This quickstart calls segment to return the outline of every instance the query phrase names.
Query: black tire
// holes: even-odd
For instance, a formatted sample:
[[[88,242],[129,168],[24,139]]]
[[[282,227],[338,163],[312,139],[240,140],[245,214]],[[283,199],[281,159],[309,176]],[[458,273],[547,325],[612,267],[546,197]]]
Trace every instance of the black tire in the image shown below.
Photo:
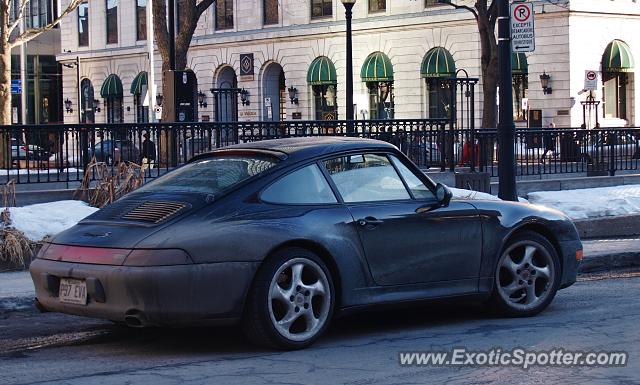
[[[335,291],[330,273],[323,261],[316,254],[306,249],[293,247],[280,250],[265,260],[257,273],[249,293],[245,307],[242,323],[243,330],[250,342],[265,347],[286,350],[295,350],[307,347],[314,343],[326,330],[332,318],[335,301]],[[285,271],[278,272],[284,267],[293,262],[304,261],[309,261],[315,267],[319,267],[324,274],[328,288],[328,302],[322,304],[323,310],[323,322],[317,326],[312,335],[302,340],[293,340],[284,336],[276,327],[272,312],[273,305],[270,291],[272,282],[277,282],[275,275],[285,276]],[[291,290],[294,290],[293,283],[291,283]],[[310,304],[313,296],[309,296]],[[293,305],[294,300],[290,300]]]
[[[545,309],[554,299],[560,284],[562,272],[558,254],[548,239],[538,233],[531,231],[525,231],[516,235],[509,240],[502,251],[494,269],[493,289],[489,303],[493,310],[500,315],[514,317],[527,317],[536,315]],[[534,277],[533,284],[533,289],[537,296],[538,286],[547,288],[543,291],[544,297],[536,302],[526,305],[526,298],[529,294],[527,287],[520,289],[525,296],[524,303],[516,303],[507,299],[505,292],[508,285],[501,281],[505,276],[503,263],[511,250],[512,255],[519,252],[518,247],[525,247],[529,245],[539,248],[535,253],[533,259],[546,260],[545,267],[553,268],[553,273],[546,283],[539,284]],[[520,266],[522,270],[515,270],[525,274],[524,269]],[[541,269],[532,265],[530,269]],[[529,272],[526,277],[533,277]],[[525,251],[523,251],[523,263]],[[512,284],[516,285],[515,279]]]

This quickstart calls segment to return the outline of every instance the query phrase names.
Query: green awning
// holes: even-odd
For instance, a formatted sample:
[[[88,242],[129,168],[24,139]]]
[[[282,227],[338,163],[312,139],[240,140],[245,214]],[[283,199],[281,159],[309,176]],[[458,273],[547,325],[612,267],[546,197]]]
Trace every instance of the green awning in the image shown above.
[[[139,95],[142,94],[143,88],[147,86],[148,82],[147,77],[148,75],[146,71],[142,71],[135,77],[131,85],[131,89],[130,90],[131,94],[135,95]]]
[[[620,40],[613,40],[606,48],[602,58],[602,72],[631,72],[634,67],[634,60],[629,46],[624,42]]]
[[[367,82],[388,82],[393,81],[394,77],[393,70],[393,66],[389,58],[383,52],[376,52],[369,55],[364,62],[361,72],[362,81]]]
[[[523,53],[512,53],[511,60],[512,70],[512,74],[524,75],[528,75],[528,63],[526,55]]]
[[[337,79],[335,66],[330,59],[324,56],[320,56],[313,60],[309,68],[307,79],[308,84],[313,85],[333,85],[337,84]]]
[[[100,93],[101,97],[105,98],[112,97],[123,97],[123,88],[122,83],[119,77],[114,74],[110,74],[104,81],[102,85]]]
[[[421,77],[427,78],[454,77],[456,72],[455,62],[452,56],[448,50],[442,47],[434,47],[427,52],[422,62],[421,71]]]

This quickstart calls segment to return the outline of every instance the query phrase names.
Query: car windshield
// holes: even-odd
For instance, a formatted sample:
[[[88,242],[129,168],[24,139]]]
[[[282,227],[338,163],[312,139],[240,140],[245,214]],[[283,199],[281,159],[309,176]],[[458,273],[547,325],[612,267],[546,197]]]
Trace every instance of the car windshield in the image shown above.
[[[259,154],[223,155],[202,159],[186,165],[161,177],[138,190],[144,192],[196,192],[217,195],[245,180],[255,176],[273,167],[280,160],[271,156]]]

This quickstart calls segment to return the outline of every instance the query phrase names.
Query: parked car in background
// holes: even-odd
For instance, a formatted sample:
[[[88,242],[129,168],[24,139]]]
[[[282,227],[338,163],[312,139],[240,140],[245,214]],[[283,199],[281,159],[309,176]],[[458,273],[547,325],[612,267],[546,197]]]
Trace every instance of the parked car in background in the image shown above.
[[[89,148],[89,159],[95,157],[98,162],[104,162],[109,166],[113,165],[116,160],[140,163],[141,161],[140,151],[131,140],[110,140],[103,140],[96,143],[94,148]]]
[[[599,163],[603,162],[608,163],[611,159],[612,154],[616,161],[621,161],[640,158],[640,139],[630,133],[618,133],[614,132],[610,134],[606,133],[595,137],[587,137],[587,144],[580,146],[582,160],[588,163]]]
[[[31,144],[27,145],[23,143],[19,140],[15,138],[11,138],[11,145],[12,159],[13,161],[22,160],[46,160],[49,155],[44,149],[36,145]]]

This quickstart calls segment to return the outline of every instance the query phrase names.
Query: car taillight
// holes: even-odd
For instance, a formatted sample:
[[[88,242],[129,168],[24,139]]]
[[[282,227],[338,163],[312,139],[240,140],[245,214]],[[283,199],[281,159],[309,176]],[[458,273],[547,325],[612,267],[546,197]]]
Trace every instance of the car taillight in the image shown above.
[[[189,256],[185,251],[178,249],[138,249],[132,251],[126,259],[124,265],[129,266],[158,266],[179,265],[192,264],[193,262]]]
[[[127,256],[131,253],[131,249],[103,248],[50,244],[45,250],[44,246],[39,254],[39,258],[50,260],[80,263],[108,265],[122,265]]]
[[[162,266],[192,264],[192,260],[185,251],[178,249],[138,249],[104,248],[48,244],[44,244],[36,258],[58,261],[91,264],[108,265],[145,266]]]

